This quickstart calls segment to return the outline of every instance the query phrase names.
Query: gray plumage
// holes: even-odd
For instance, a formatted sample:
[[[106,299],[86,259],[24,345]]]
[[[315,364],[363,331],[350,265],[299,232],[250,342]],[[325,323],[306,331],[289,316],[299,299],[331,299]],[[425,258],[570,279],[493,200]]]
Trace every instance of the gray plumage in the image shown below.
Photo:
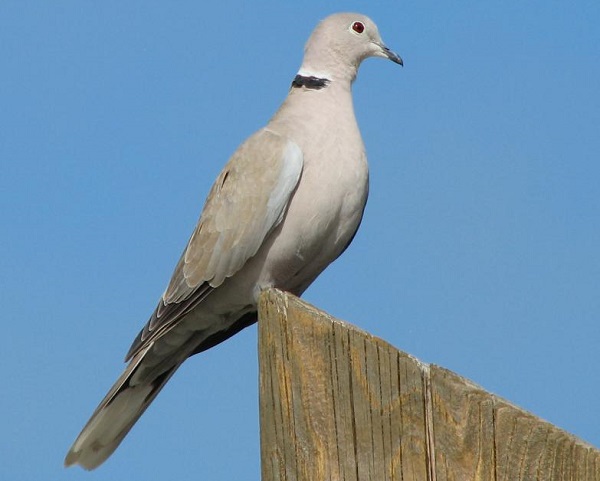
[[[244,142],[229,160],[210,191],[198,223],[184,251],[167,288],[150,319],[133,343],[127,356],[128,366],[95,411],[67,454],[65,465],[79,464],[87,469],[94,469],[109,457],[175,371],[188,357],[211,347],[256,321],[257,296],[263,288],[275,287],[300,295],[328,265],[342,253],[351,241],[360,223],[368,195],[368,168],[364,147],[353,111],[351,87],[361,61],[370,56],[384,57],[402,65],[402,60],[383,44],[375,24],[364,15],[345,13],[330,16],[319,24],[307,42],[303,63],[286,100],[267,125]]]

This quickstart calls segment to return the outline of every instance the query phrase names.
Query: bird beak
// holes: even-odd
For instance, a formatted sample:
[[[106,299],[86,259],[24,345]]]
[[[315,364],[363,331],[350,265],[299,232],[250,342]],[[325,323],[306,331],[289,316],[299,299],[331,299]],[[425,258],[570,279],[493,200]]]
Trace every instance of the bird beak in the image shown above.
[[[383,42],[373,42],[376,47],[378,47],[379,52],[373,54],[374,55],[387,58],[392,61],[402,66],[403,66],[403,61],[401,57],[397,54],[389,49]]]
[[[394,62],[402,66],[403,66],[403,61],[401,57],[383,44],[380,44],[380,46],[384,55],[389,59]]]

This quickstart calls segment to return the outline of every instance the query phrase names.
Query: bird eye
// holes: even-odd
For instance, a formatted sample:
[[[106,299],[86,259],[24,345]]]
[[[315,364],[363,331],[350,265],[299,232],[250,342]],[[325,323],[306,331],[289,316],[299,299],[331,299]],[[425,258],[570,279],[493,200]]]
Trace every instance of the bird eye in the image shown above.
[[[364,23],[357,21],[352,24],[352,30],[359,34],[363,33],[363,32],[365,29]]]

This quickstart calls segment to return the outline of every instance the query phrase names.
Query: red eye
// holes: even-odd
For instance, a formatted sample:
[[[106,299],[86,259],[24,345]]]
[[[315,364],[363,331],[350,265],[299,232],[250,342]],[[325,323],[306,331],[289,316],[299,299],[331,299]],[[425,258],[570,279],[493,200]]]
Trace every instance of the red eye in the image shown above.
[[[363,23],[357,21],[353,23],[352,28],[354,31],[360,34],[364,32],[365,27]]]

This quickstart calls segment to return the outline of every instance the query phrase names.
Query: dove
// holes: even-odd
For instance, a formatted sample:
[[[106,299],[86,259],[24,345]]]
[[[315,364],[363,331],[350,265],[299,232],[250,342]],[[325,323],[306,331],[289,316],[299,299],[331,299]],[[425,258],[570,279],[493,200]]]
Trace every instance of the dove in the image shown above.
[[[154,312],[134,341],[126,357],[128,365],[92,415],[66,455],[65,465],[79,464],[86,469],[95,469],[111,455],[166,383],[186,359],[216,345],[257,321],[257,299],[262,290],[273,287],[300,296],[329,264],[341,255],[351,242],[361,222],[368,195],[368,167],[365,149],[354,113],[352,94],[352,85],[362,61],[370,57],[383,57],[403,66],[403,60],[383,43],[377,27],[367,16],[353,13],[340,13],[329,16],[318,24],[306,44],[302,64],[292,82],[286,99],[266,126],[249,137],[230,158],[210,190],[196,227]]]

